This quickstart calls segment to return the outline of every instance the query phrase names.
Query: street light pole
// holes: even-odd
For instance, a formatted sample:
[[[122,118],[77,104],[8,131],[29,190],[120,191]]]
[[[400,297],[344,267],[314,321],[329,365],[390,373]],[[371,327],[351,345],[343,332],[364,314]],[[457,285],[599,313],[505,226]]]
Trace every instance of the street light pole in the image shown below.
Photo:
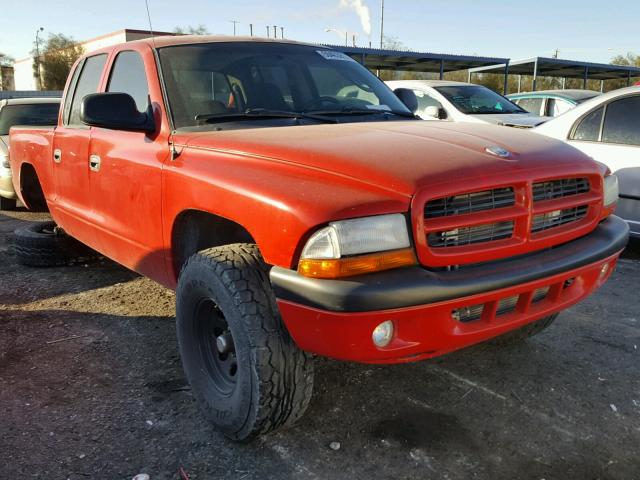
[[[380,38],[380,49],[383,49],[384,28],[384,0],[382,0],[381,7],[381,19]]]
[[[233,35],[236,36],[236,25],[241,22],[233,20],[229,22],[233,24]]]
[[[43,31],[44,29],[45,28],[41,27],[36,31],[36,60],[37,82],[37,88],[39,91],[42,87],[41,72],[40,67],[40,63],[39,40],[39,33]]]

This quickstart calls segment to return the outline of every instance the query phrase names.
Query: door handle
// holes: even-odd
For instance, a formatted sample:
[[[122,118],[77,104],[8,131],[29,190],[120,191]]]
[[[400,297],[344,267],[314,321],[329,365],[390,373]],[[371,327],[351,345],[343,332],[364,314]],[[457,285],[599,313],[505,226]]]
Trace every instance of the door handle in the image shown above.
[[[55,149],[53,153],[53,159],[55,163],[61,163],[62,155],[62,151],[59,149]]]
[[[91,155],[89,159],[89,166],[91,171],[97,172],[100,170],[101,162],[101,158],[97,155]]]

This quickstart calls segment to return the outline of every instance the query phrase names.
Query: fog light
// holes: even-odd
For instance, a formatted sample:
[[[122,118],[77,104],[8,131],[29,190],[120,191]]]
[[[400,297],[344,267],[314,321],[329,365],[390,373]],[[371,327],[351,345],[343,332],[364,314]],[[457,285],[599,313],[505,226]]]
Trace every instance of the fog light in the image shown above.
[[[393,336],[394,331],[393,322],[391,321],[386,321],[381,323],[373,330],[372,337],[373,343],[378,347],[384,347],[388,345],[391,341]]]

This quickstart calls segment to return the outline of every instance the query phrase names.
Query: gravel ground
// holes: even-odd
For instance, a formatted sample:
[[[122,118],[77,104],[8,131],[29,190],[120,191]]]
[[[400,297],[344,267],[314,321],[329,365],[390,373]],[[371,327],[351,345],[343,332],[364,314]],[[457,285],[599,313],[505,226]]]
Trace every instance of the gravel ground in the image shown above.
[[[383,478],[406,479],[640,479],[640,301],[635,290],[640,286],[640,244],[631,245],[610,282],[593,297],[562,314],[554,326],[521,346],[501,349],[481,345],[434,360],[399,366],[365,366],[317,358],[315,395],[306,416],[297,426],[242,446],[227,441],[203,420],[181,370],[174,333],[174,300],[173,293],[108,261],[46,270],[17,266],[9,248],[11,232],[26,221],[45,217],[24,212],[1,212],[0,223],[0,479],[130,479],[138,473],[148,473],[152,479],[346,479]],[[329,447],[339,441],[339,450]]]

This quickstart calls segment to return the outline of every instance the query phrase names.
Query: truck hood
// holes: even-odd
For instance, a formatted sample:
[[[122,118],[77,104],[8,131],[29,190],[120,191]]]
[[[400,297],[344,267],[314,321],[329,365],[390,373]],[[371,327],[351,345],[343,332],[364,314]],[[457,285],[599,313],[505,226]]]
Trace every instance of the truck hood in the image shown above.
[[[261,128],[205,132],[179,132],[174,135],[175,145],[185,153],[192,149],[208,150],[214,153],[261,159],[267,162],[284,163],[315,171],[330,173],[410,196],[422,187],[476,177],[519,174],[526,170],[560,171],[563,167],[576,168],[582,167],[596,169],[595,163],[582,153],[562,142],[522,130],[483,124],[410,121],[380,122]],[[487,152],[489,147],[505,149],[509,154],[506,159]]]
[[[484,114],[480,115],[470,115],[473,117],[481,121],[492,124],[516,127],[525,128],[532,128],[548,121],[552,117],[543,117],[532,114]]]

